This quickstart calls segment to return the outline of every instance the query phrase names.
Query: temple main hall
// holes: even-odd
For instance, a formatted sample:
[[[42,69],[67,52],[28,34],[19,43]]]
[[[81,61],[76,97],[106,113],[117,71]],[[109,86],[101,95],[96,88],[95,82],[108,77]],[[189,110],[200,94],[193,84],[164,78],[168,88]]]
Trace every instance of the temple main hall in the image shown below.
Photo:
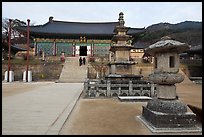
[[[48,22],[42,25],[30,26],[30,36],[34,41],[34,47],[35,55],[39,54],[39,53],[44,51],[45,55],[52,56],[60,55],[63,53],[68,57],[86,56],[90,57],[91,56],[108,56],[110,47],[113,43],[112,39],[115,34],[114,29],[119,23],[119,21],[115,22],[74,22],[54,20],[53,16],[50,16]],[[136,42],[138,38],[145,30],[145,28],[133,28],[129,27],[126,35],[131,35],[131,40],[132,46]],[[17,27],[18,31],[26,36],[27,30],[27,26]]]

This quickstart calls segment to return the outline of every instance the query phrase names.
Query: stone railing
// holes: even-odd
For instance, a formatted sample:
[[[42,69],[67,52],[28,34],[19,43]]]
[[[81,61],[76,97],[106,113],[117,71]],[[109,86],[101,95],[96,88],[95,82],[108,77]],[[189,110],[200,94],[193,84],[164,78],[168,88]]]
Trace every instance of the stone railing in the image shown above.
[[[84,89],[85,97],[89,98],[108,97],[127,96],[145,96],[152,97],[156,96],[155,84],[154,84],[150,81],[139,80],[127,81],[102,80],[91,79],[90,81],[90,79],[84,82]]]

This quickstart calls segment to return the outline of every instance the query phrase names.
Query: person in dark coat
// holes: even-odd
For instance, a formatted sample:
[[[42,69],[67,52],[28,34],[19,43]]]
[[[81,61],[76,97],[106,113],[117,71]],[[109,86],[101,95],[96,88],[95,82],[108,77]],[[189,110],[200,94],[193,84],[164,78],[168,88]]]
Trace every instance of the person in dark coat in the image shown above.
[[[79,66],[83,65],[82,64],[82,58],[80,56],[79,61]]]
[[[85,65],[86,64],[86,60],[84,56],[83,58],[83,64]]]

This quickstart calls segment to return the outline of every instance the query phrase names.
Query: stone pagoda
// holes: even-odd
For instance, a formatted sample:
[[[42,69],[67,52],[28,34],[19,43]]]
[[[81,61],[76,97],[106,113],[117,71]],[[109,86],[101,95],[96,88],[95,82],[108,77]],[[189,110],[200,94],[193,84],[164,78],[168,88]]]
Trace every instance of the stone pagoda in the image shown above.
[[[124,15],[121,11],[119,14],[119,23],[115,28],[113,32],[117,34],[112,37],[113,44],[110,49],[109,61],[109,74],[106,78],[110,79],[114,78],[123,79],[123,78],[128,79],[128,78],[132,80],[140,79],[143,76],[137,75],[137,76],[132,74],[132,65],[135,65],[135,62],[130,60],[130,50],[134,48],[131,44],[131,36],[130,36],[126,34],[129,28],[124,26],[125,23],[123,15]]]
[[[149,46],[145,51],[155,57],[154,72],[153,74],[150,74],[149,79],[156,84],[157,92],[157,96],[153,99],[148,102],[147,106],[143,106],[142,116],[139,117],[146,126],[153,132],[170,132],[174,131],[178,132],[199,131],[198,127],[195,126],[196,122],[196,114],[187,111],[187,106],[178,99],[176,92],[176,88],[175,84],[184,81],[184,76],[179,73],[179,53],[184,51],[188,49],[189,47],[187,44],[172,40],[168,37],[163,37],[160,41],[154,44]]]
[[[127,31],[131,28],[124,26],[125,22],[124,23],[123,13],[121,12],[120,11],[119,16],[118,23],[113,30],[115,34],[112,39],[113,44],[110,48],[109,61],[108,65],[109,69],[109,75],[108,73],[105,77],[98,79],[87,79],[84,83],[84,87],[85,97],[95,98],[96,97],[117,97],[121,100],[121,97],[127,96],[129,101],[129,96],[146,96],[150,97],[153,95],[154,89],[154,84],[151,83],[151,81],[144,80],[142,79],[143,75],[134,75],[132,68],[135,67],[135,62],[130,59],[130,50],[134,48],[131,44],[131,36],[127,35]]]

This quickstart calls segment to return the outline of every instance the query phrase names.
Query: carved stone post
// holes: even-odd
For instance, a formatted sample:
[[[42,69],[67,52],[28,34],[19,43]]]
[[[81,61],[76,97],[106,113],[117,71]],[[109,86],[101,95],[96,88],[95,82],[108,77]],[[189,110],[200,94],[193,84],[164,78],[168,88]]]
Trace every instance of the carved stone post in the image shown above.
[[[111,84],[109,80],[107,80],[107,96],[110,97],[111,95]]]
[[[84,83],[84,92],[87,93],[88,89],[88,81],[87,79]]]
[[[150,96],[153,97],[155,96],[155,89],[154,91],[155,87],[154,83],[151,83],[151,87]]]
[[[133,85],[132,81],[129,81],[129,95],[133,95],[132,91],[133,93]]]

